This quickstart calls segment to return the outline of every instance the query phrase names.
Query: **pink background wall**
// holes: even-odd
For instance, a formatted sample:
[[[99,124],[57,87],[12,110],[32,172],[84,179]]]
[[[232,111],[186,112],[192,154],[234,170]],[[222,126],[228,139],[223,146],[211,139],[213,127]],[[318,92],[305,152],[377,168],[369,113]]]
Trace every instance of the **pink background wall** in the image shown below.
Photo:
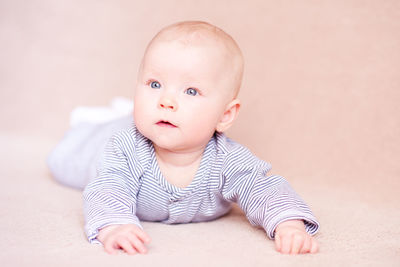
[[[371,202],[379,198],[390,204],[399,204],[399,198],[392,193],[397,193],[400,187],[400,2],[395,0],[379,1],[344,0],[332,1],[263,1],[259,0],[239,1],[193,1],[96,1],[92,0],[76,1],[4,1],[0,2],[0,129],[2,133],[38,135],[58,140],[67,128],[69,112],[77,105],[106,105],[113,96],[132,97],[137,68],[146,44],[161,27],[182,20],[206,20],[224,29],[235,38],[243,50],[246,61],[244,84],[240,95],[243,105],[238,121],[228,134],[250,148],[258,156],[272,163],[274,172],[282,174],[295,184],[300,185],[306,180],[316,185],[308,190],[329,190],[331,185],[348,188],[348,193]]]

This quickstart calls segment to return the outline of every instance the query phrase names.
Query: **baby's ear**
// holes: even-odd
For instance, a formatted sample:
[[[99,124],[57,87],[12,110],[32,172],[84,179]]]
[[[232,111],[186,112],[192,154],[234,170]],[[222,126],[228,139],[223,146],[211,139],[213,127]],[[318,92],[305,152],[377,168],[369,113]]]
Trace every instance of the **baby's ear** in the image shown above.
[[[224,132],[229,129],[237,117],[238,114],[240,109],[240,103],[239,99],[234,99],[227,105],[223,115],[222,116],[218,124],[217,123],[216,131],[220,132]]]

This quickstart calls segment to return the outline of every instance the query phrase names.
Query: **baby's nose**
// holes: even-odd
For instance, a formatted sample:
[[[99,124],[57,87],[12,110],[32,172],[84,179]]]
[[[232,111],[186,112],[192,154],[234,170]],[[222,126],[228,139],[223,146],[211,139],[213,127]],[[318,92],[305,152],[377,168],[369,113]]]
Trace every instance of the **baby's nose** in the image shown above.
[[[162,97],[160,100],[159,105],[160,108],[167,109],[172,111],[176,111],[177,109],[177,103],[173,100],[170,98],[166,97]]]

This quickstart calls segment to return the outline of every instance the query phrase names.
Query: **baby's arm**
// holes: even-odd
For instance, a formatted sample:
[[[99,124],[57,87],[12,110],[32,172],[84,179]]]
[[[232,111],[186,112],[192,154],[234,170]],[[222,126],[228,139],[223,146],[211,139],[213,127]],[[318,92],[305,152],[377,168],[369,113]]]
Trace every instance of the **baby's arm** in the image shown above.
[[[89,242],[94,243],[102,242],[107,252],[114,253],[116,249],[121,248],[130,253],[136,250],[140,252],[144,251],[140,244],[149,239],[147,235],[142,231],[139,219],[136,215],[136,198],[139,188],[139,178],[141,174],[141,169],[139,164],[134,175],[128,162],[127,154],[132,154],[132,152],[124,150],[124,145],[129,142],[134,143],[126,137],[126,133],[122,133],[112,137],[107,146],[104,153],[104,160],[97,178],[87,185],[83,193],[84,201],[85,229]],[[132,244],[131,249],[125,244]]]
[[[267,175],[270,168],[269,164],[256,158],[246,149],[236,146],[230,153],[230,157],[226,159],[225,166],[222,172],[223,178],[221,188],[222,195],[226,200],[236,202],[245,213],[247,218],[251,224],[263,227],[270,239],[280,236],[275,241],[277,246],[277,250],[283,253],[287,253],[299,251],[308,250],[307,247],[313,245],[315,247],[314,240],[310,237],[318,231],[319,225],[307,204],[302,200],[283,177],[276,175]],[[316,252],[315,248],[310,248],[309,252]]]
[[[304,224],[302,220],[291,220],[280,223],[276,228],[275,233],[275,246],[277,251],[284,254],[293,254],[314,253],[318,252],[319,246],[316,240],[306,232]]]
[[[98,234],[97,238],[103,245],[105,250],[110,254],[116,254],[119,249],[124,250],[127,254],[133,255],[138,252],[142,254],[147,253],[147,250],[144,244],[148,244],[150,241],[150,237],[141,229],[137,226],[132,224],[126,224],[124,225],[113,225],[107,226],[101,229]]]

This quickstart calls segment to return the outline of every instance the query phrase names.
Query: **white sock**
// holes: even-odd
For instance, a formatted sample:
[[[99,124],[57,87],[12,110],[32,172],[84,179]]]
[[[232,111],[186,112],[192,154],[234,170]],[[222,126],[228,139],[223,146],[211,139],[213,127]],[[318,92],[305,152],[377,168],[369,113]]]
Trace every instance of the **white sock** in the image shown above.
[[[83,123],[89,123],[98,124],[108,122],[127,115],[132,114],[133,110],[133,101],[127,98],[123,97],[114,97],[109,106],[99,106],[95,107],[83,106],[79,106],[73,109],[70,115],[70,126],[72,127],[78,124]]]

